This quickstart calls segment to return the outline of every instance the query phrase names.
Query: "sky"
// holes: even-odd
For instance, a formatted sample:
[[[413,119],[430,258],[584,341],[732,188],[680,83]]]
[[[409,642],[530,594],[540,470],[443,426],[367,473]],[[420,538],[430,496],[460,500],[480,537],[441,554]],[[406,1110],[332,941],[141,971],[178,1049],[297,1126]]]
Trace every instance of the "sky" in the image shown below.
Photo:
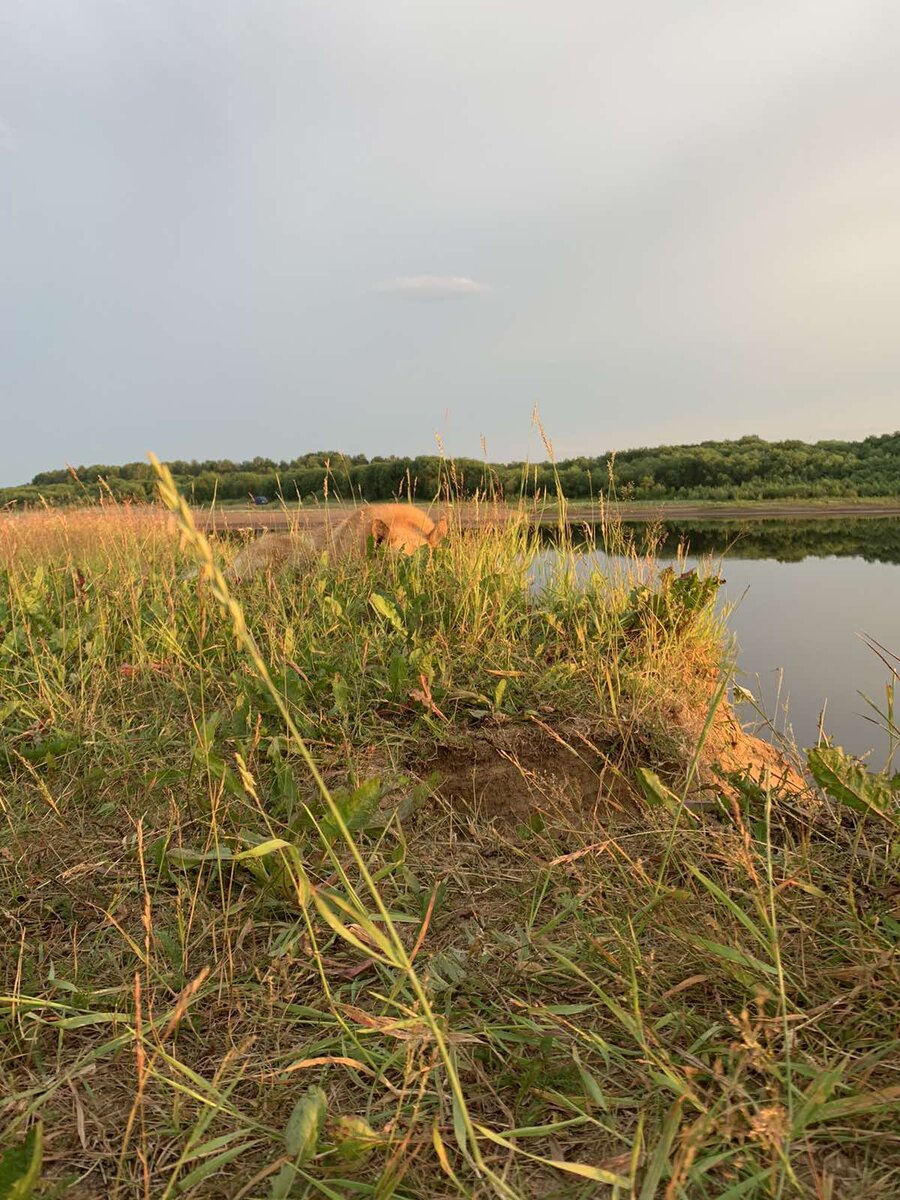
[[[900,7],[885,0],[376,0],[4,0],[0,9],[0,484],[20,483],[44,468],[141,460],[149,450],[165,458],[288,458],[321,448],[371,454],[487,454],[496,461],[545,456],[531,419],[535,404],[558,457],[645,445],[733,437],[853,438],[900,428]]]

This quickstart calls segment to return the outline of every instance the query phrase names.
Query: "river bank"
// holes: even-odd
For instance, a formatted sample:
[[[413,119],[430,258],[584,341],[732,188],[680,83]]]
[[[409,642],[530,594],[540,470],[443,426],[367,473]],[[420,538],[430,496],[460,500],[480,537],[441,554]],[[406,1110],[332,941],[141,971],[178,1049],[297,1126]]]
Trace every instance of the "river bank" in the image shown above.
[[[876,501],[842,502],[817,502],[701,503],[697,502],[625,503],[587,505],[573,503],[564,509],[569,524],[627,521],[653,523],[718,520],[741,521],[780,519],[813,520],[819,519],[900,517],[900,498],[887,498]],[[337,521],[355,509],[355,505],[332,504],[327,506],[258,506],[240,505],[194,510],[195,521],[202,530],[223,531],[238,529],[283,531],[295,525],[303,528],[316,528],[328,521]],[[503,523],[518,518],[522,510],[518,507],[487,503],[479,504],[463,501],[452,505],[455,518],[461,527]],[[558,505],[527,509],[527,518],[532,524],[555,525],[561,520]],[[442,504],[424,504],[420,507],[442,509]]]

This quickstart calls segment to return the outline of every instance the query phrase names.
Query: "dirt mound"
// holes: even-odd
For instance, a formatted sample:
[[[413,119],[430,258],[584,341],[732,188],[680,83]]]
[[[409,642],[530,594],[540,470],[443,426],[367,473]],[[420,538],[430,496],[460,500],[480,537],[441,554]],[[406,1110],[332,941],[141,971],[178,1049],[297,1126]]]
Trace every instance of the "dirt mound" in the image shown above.
[[[440,794],[473,808],[488,819],[522,821],[536,810],[578,811],[580,818],[611,820],[638,812],[643,804],[634,780],[634,767],[651,767],[680,795],[707,719],[707,710],[676,699],[663,710],[626,723],[581,719],[487,722],[434,747],[431,754],[411,765],[418,774],[438,773]],[[688,795],[694,799],[713,793],[736,795],[734,776],[746,777],[776,791],[795,795],[810,792],[807,782],[776,748],[743,730],[731,706],[723,698],[707,732]]]
[[[745,731],[728,700],[723,697],[717,705],[710,725],[704,736],[712,690],[709,699],[698,705],[677,698],[671,702],[666,713],[673,731],[682,743],[681,748],[689,763],[702,737],[703,743],[696,774],[701,789],[729,794],[735,791],[728,781],[729,776],[742,775],[774,790],[792,794],[809,793],[809,785],[784,754],[768,742]]]
[[[526,723],[485,723],[471,733],[434,748],[433,756],[416,768],[439,772],[439,791],[448,799],[459,800],[476,808],[489,819],[504,818],[523,820],[537,808],[564,806],[604,815],[623,811],[631,805],[628,792],[607,753],[592,740],[597,731],[586,722],[568,721],[553,725],[534,720]]]

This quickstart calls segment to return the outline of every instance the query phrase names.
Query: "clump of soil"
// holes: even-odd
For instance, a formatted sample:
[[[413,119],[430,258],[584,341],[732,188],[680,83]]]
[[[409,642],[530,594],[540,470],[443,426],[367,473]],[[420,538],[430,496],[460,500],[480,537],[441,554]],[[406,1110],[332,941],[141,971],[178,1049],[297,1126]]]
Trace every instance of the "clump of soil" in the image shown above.
[[[488,819],[523,821],[536,810],[576,811],[580,819],[601,819],[604,823],[639,812],[643,804],[633,771],[639,765],[655,770],[680,795],[707,718],[707,707],[674,697],[665,707],[620,721],[573,718],[510,722],[485,721],[476,729],[456,733],[412,765],[418,774],[439,773],[438,791],[447,799],[467,804]],[[779,793],[797,795],[810,792],[808,784],[781,751],[743,730],[730,704],[723,697],[709,727],[692,778],[690,797],[737,794],[736,777],[748,778]]]
[[[785,755],[770,743],[744,730],[732,706],[724,696],[720,699],[704,738],[704,731],[714,690],[714,681],[710,679],[695,700],[672,697],[664,710],[671,732],[682,755],[690,762],[701,739],[703,743],[696,771],[698,784],[701,789],[729,795],[735,790],[728,780],[728,776],[743,776],[783,794],[799,795],[810,791],[809,785]]]
[[[444,797],[469,804],[489,819],[525,820],[534,809],[574,805],[587,813],[595,812],[604,818],[631,808],[632,800],[605,748],[594,741],[599,731],[588,722],[569,719],[554,726],[542,721],[516,722],[485,722],[467,735],[456,735],[453,740],[434,748],[433,755],[416,767],[440,774],[438,789]]]

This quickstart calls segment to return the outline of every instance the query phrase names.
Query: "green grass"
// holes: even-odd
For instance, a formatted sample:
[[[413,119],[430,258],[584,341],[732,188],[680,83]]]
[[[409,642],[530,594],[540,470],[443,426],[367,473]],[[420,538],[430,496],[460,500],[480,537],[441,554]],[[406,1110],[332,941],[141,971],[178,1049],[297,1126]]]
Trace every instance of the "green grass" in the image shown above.
[[[457,533],[432,557],[313,563],[307,572],[259,579],[228,596],[223,579],[178,580],[207,547],[181,512],[182,549],[159,510],[112,509],[9,517],[0,527],[0,901],[5,933],[0,954],[0,1144],[18,1149],[9,1171],[33,1162],[37,1197],[614,1197],[626,1198],[891,1197],[900,1187],[895,785],[821,760],[841,803],[776,786],[774,774],[735,773],[721,686],[730,661],[728,635],[711,609],[715,583],[667,574],[635,555],[619,575],[586,574],[564,543],[541,593],[528,586],[542,550],[528,523]]]

